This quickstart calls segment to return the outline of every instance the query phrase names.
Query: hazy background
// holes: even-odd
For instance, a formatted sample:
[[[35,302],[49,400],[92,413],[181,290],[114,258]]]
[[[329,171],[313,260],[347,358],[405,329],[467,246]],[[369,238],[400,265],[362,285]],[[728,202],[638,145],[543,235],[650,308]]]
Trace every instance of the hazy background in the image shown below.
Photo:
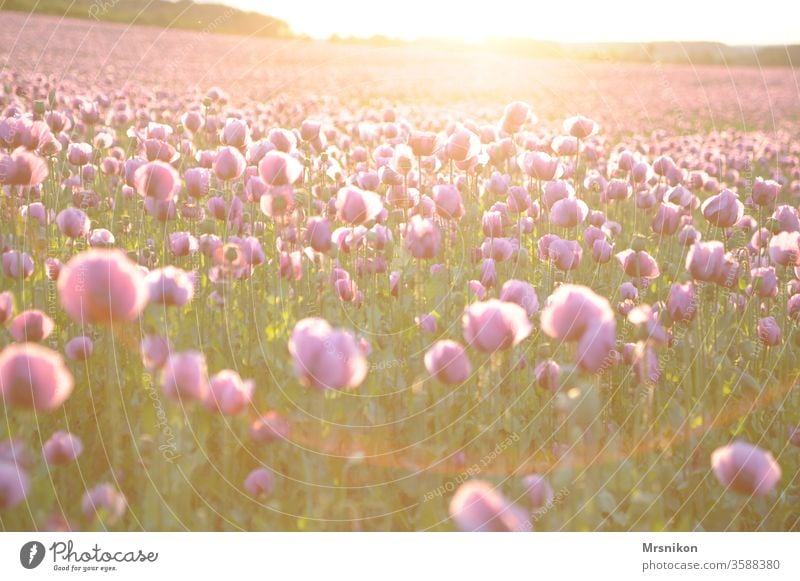
[[[490,2],[411,0],[378,3],[361,0],[339,0],[332,2],[312,0],[271,1],[255,0],[226,0],[221,3],[274,16],[286,21],[295,32],[323,39],[332,35],[366,37],[377,35],[407,39],[438,37],[475,41],[491,38],[515,37],[568,42],[713,41],[741,45],[764,45],[800,43],[800,3],[783,0],[764,0],[757,2],[731,2],[684,0],[665,2],[643,2],[639,0],[571,0],[550,2],[510,0],[494,0]]]

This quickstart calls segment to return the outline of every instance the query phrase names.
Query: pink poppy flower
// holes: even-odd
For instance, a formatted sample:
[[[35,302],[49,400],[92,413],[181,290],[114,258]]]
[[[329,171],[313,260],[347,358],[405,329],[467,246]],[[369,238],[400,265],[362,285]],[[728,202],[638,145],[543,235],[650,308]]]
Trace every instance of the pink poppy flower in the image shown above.
[[[368,368],[366,357],[353,336],[347,331],[333,328],[325,320],[318,318],[306,318],[296,324],[289,342],[289,351],[293,358],[295,374],[304,385],[318,389],[332,389],[339,390],[356,388],[365,380]]]
[[[444,218],[454,220],[460,219],[465,213],[461,194],[456,186],[447,184],[440,184],[433,187],[433,201],[435,202],[437,213]]]
[[[536,313],[539,308],[539,301],[533,286],[526,282],[514,279],[510,279],[504,283],[500,292],[499,299],[502,301],[514,303],[522,307],[529,317]]]
[[[406,231],[405,244],[406,248],[413,257],[417,259],[430,259],[437,256],[440,249],[441,235],[439,229],[431,220],[417,216],[413,216],[410,220]]]
[[[93,350],[93,342],[88,336],[78,336],[70,340],[65,346],[65,354],[68,359],[75,361],[83,361],[91,357]]]
[[[727,189],[723,189],[720,193],[710,197],[701,206],[701,210],[705,218],[712,224],[718,227],[725,228],[731,227],[739,221],[743,216],[744,206],[735,193]]]
[[[541,316],[541,328],[548,336],[570,342],[578,341],[577,357],[579,366],[586,371],[595,372],[601,368],[615,345],[616,323],[614,313],[606,299],[596,294],[590,289],[581,285],[560,285],[549,298]]]
[[[567,271],[577,269],[580,265],[583,255],[583,251],[578,241],[557,239],[551,242],[548,248],[549,257],[553,262],[554,266],[560,270]]]
[[[460,384],[467,380],[472,372],[472,367],[464,347],[455,341],[447,340],[437,341],[425,354],[424,359],[425,367],[429,374],[441,382],[447,384]]]
[[[436,317],[432,315],[428,314],[423,314],[415,317],[415,322],[420,330],[425,333],[435,333],[438,329],[438,325]]]
[[[151,161],[141,166],[135,171],[134,178],[134,186],[137,192],[140,196],[164,202],[172,199],[180,191],[180,177],[177,171],[170,165],[162,161]]]
[[[48,166],[45,160],[22,148],[19,148],[14,150],[10,156],[0,155],[0,185],[5,184],[25,187],[38,186],[44,181],[48,174]]]
[[[550,221],[553,225],[568,228],[572,228],[584,222],[588,214],[588,207],[585,202],[576,198],[568,197],[557,201],[551,206],[549,217]]]
[[[768,249],[770,258],[774,264],[782,266],[800,266],[800,232],[796,231],[788,232],[783,231],[771,237]]]
[[[303,171],[303,167],[299,161],[294,157],[281,151],[270,151],[260,161],[258,167],[259,175],[266,184],[273,186],[288,186],[294,184],[302,175]]]
[[[666,307],[671,320],[676,322],[681,321],[691,321],[696,314],[697,306],[694,284],[690,282],[684,283],[675,283],[671,286],[668,297]]]
[[[445,146],[445,152],[448,158],[457,162],[461,162],[472,158],[478,154],[480,147],[480,141],[477,135],[465,127],[461,126],[453,131],[450,135]]]
[[[56,216],[56,223],[62,233],[66,236],[73,239],[83,237],[87,235],[91,228],[91,223],[89,217],[81,210],[77,208],[71,207],[63,210]]]
[[[360,189],[352,186],[339,189],[336,199],[336,206],[337,216],[343,223],[354,225],[362,224],[376,218],[383,208],[383,204],[379,196],[373,192]]]
[[[460,530],[475,532],[519,532],[530,530],[531,526],[523,511],[516,507],[510,502],[490,483],[480,480],[471,480],[462,484],[458,489],[451,500],[449,507],[449,514]]]
[[[205,168],[198,167],[187,169],[184,173],[184,178],[186,185],[186,192],[190,197],[198,199],[204,197],[208,194],[210,186],[210,172]]]
[[[773,180],[769,180],[765,181],[762,177],[757,177],[752,187],[752,199],[755,204],[761,206],[767,206],[771,207],[775,204],[782,185]]]
[[[520,155],[518,163],[527,175],[541,181],[549,181],[558,179],[563,173],[563,169],[558,158],[549,155],[543,152],[527,152]]]
[[[58,279],[57,287],[61,304],[69,316],[75,321],[82,324],[109,323],[135,320],[147,303],[148,291],[141,269],[120,250],[105,250],[95,249],[75,255],[63,268]]]
[[[11,344],[0,353],[0,390],[5,405],[23,408],[30,408],[40,411],[51,411],[62,405],[72,392],[74,385],[73,377],[65,365],[63,358],[57,352],[33,343]]]
[[[555,361],[548,359],[538,364],[534,370],[534,376],[536,379],[538,386],[546,390],[554,392],[558,391],[560,387],[560,376],[561,372],[560,367]]]
[[[324,253],[331,249],[331,230],[329,222],[326,219],[318,217],[310,217],[307,223],[305,234],[305,240],[315,251]]]
[[[245,479],[244,484],[244,489],[254,498],[266,497],[272,494],[274,487],[274,475],[270,470],[264,467],[260,467],[251,471]]]
[[[579,139],[584,139],[596,133],[599,129],[598,123],[584,116],[578,115],[565,120],[563,125],[564,131]]]
[[[26,471],[16,463],[10,462],[0,461],[0,510],[11,509],[25,500],[30,490],[31,484],[30,479]]]
[[[191,350],[170,355],[167,360],[162,370],[162,389],[167,396],[172,399],[205,401],[209,390],[207,369],[205,356],[198,351]]]
[[[45,443],[43,447],[43,456],[48,465],[65,465],[74,461],[83,452],[83,445],[80,438],[70,433],[62,431],[56,431]]]
[[[241,413],[250,404],[255,386],[253,380],[244,380],[233,370],[223,370],[212,376],[209,382],[209,393],[205,401],[206,407],[212,411],[217,411],[224,415],[235,415]]]
[[[182,307],[192,300],[194,293],[194,273],[184,271],[173,266],[167,266],[152,271],[146,275],[145,281],[148,286],[149,299],[152,304],[162,304],[166,306],[173,306]]]
[[[112,485],[108,483],[103,483],[92,489],[86,491],[82,498],[81,506],[84,517],[91,520],[100,517],[106,525],[114,525],[123,517],[127,510],[128,505],[126,497]]]
[[[489,353],[510,348],[518,344],[530,335],[532,327],[525,310],[517,304],[493,299],[483,302],[477,302],[470,305],[465,309],[462,321],[464,338],[469,345],[482,352]]]
[[[758,326],[758,337],[766,346],[773,347],[779,345],[782,340],[782,334],[781,329],[774,317],[764,317],[759,319]]]
[[[164,338],[158,335],[147,335],[141,340],[140,347],[140,353],[144,367],[150,371],[155,371],[163,367],[170,355],[170,347],[168,341]]]
[[[43,312],[39,310],[26,310],[13,319],[9,328],[10,335],[18,342],[40,342],[46,339],[52,332],[54,328],[54,321]]]
[[[223,146],[217,152],[212,167],[215,174],[220,180],[227,181],[238,179],[244,172],[247,164],[245,159],[241,152],[237,148],[229,146]]]
[[[676,232],[681,222],[682,212],[680,207],[671,203],[662,203],[659,207],[651,223],[651,227],[654,232],[658,234],[671,236]]]
[[[639,278],[654,279],[659,277],[661,273],[657,263],[655,259],[645,251],[641,251],[637,252],[631,249],[628,249],[617,254],[616,256],[624,272],[629,276],[639,279]]]
[[[743,494],[754,496],[764,496],[774,489],[781,477],[781,469],[770,452],[741,440],[736,440],[730,444],[716,449],[711,456],[711,466],[718,481],[729,490]]]

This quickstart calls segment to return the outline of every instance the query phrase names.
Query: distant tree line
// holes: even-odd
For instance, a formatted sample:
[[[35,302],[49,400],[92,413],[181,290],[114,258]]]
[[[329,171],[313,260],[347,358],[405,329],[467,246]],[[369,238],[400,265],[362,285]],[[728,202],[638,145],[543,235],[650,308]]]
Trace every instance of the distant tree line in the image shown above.
[[[219,4],[199,4],[186,0],[175,1],[153,0],[5,0],[0,6],[4,10],[38,13],[76,18],[89,19],[106,22],[130,23],[180,29],[209,31],[218,33],[265,37],[293,37],[292,32],[288,24],[280,19],[257,13],[243,11]]]

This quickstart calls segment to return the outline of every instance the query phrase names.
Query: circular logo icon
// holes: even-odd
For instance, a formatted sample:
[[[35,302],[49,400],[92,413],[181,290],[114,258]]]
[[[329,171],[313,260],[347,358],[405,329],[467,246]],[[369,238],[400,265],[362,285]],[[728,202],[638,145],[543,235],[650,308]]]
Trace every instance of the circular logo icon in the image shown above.
[[[43,560],[46,552],[43,544],[37,541],[30,541],[23,545],[20,551],[20,561],[23,567],[27,569],[33,569],[39,566]]]

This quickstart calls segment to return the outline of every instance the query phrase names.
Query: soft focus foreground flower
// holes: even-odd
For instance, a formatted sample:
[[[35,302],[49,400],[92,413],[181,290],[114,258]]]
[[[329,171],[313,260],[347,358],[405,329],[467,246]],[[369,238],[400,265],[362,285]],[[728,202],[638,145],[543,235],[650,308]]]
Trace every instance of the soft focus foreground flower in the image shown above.
[[[449,512],[451,517],[461,531],[484,532],[519,532],[529,530],[530,525],[523,512],[512,504],[489,483],[481,480],[472,480],[462,484],[455,493],[450,503]]]
[[[532,326],[524,309],[517,304],[493,299],[483,302],[474,303],[465,309],[462,321],[464,337],[468,344],[480,351],[488,353],[507,349],[516,345],[529,336],[532,330]]]
[[[472,372],[472,367],[465,349],[458,342],[447,340],[437,341],[425,354],[424,361],[426,369],[433,377],[446,384],[458,384],[467,380]]]
[[[711,466],[716,477],[722,485],[735,492],[748,495],[761,496],[769,493],[774,489],[781,477],[781,468],[769,452],[741,440],[737,440],[730,444],[716,449],[711,456]]]
[[[162,370],[162,388],[165,394],[172,399],[181,400],[191,400],[204,401],[207,397],[209,388],[206,362],[205,357],[201,352],[191,350],[170,355]]]
[[[272,472],[266,468],[262,467],[253,470],[249,473],[244,482],[244,488],[250,495],[256,498],[270,496],[274,488],[274,476]]]
[[[43,447],[43,455],[47,463],[51,465],[63,465],[68,464],[75,460],[83,452],[83,445],[81,439],[70,433],[62,431],[56,431],[45,443]]]
[[[164,268],[152,271],[145,276],[145,281],[148,286],[148,295],[151,303],[181,307],[187,304],[194,297],[194,275],[172,266],[168,266]]]
[[[30,479],[26,471],[15,462],[0,461],[0,510],[10,509],[24,501],[28,494],[31,486]]]
[[[147,335],[142,338],[140,345],[140,353],[144,367],[150,371],[154,371],[163,367],[170,355],[170,349],[168,341],[164,338],[158,335]]]
[[[95,249],[76,255],[64,266],[58,278],[57,286],[61,303],[68,315],[79,324],[110,323],[135,320],[146,304],[148,295],[143,273],[124,253],[118,250],[103,250]]]
[[[368,367],[366,357],[352,335],[347,331],[331,327],[325,320],[317,318],[306,318],[296,324],[289,342],[289,351],[293,358],[295,374],[304,385],[320,389],[351,389],[359,386],[366,377]]]
[[[87,235],[90,231],[91,223],[89,218],[84,211],[77,208],[68,208],[60,211],[56,218],[56,223],[63,234],[70,238],[79,238]]]
[[[71,395],[74,385],[73,377],[59,354],[47,348],[31,343],[8,345],[0,354],[0,390],[5,405],[14,407],[31,408],[40,411],[51,411],[59,407]]]
[[[223,370],[214,375],[209,382],[209,393],[205,400],[207,408],[225,415],[236,415],[243,411],[250,403],[254,390],[254,382],[250,380],[243,380],[234,370]]]
[[[539,302],[534,288],[528,283],[520,280],[510,279],[503,284],[499,297],[501,301],[510,302],[517,304],[525,309],[526,314],[530,317],[539,310]]]
[[[412,216],[406,232],[406,247],[411,255],[415,258],[420,259],[429,259],[437,256],[440,249],[441,234],[437,226],[430,220],[417,216]]]
[[[103,483],[87,491],[83,496],[81,504],[82,511],[85,518],[90,519],[98,518],[107,525],[115,525],[127,510],[127,498],[112,485],[108,483]]]
[[[545,360],[537,365],[534,371],[534,376],[539,387],[546,390],[556,392],[560,386],[560,376],[561,372],[560,367],[554,360]]]
[[[53,332],[55,322],[43,312],[38,310],[32,309],[21,313],[11,321],[9,328],[9,334],[18,342],[40,342],[45,340]]]

